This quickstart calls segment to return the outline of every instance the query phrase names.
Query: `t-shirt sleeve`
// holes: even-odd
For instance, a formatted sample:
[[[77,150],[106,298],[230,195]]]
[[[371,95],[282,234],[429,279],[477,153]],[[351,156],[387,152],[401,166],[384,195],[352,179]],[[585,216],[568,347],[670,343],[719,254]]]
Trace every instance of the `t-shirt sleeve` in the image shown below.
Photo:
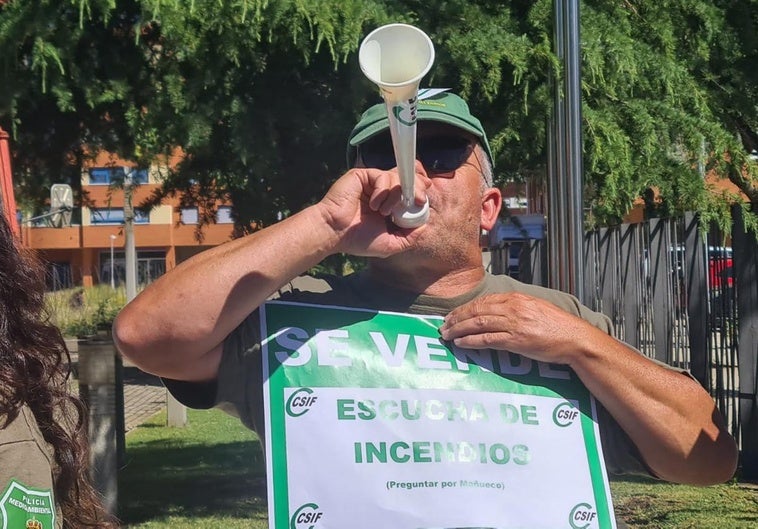
[[[34,440],[21,440],[16,442],[0,443],[0,492],[6,489],[13,478],[25,485],[48,490],[52,490],[52,472],[50,463]]]
[[[162,382],[174,398],[182,404],[192,409],[211,409],[214,405],[217,387],[217,380],[202,383],[183,381],[165,378],[161,378]]]

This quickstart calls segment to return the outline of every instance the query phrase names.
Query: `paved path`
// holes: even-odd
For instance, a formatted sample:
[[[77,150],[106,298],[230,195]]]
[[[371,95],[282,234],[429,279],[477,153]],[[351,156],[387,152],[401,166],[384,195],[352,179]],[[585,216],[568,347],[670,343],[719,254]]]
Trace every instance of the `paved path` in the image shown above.
[[[152,375],[143,372],[136,367],[126,363],[123,370],[124,388],[125,432],[129,432],[166,407],[167,391],[158,378]]]
[[[167,392],[158,377],[143,372],[125,359],[123,363],[124,422],[127,433],[135,428],[166,407]],[[67,345],[70,351],[73,370],[75,375],[78,373],[78,348],[75,340],[68,340]]]

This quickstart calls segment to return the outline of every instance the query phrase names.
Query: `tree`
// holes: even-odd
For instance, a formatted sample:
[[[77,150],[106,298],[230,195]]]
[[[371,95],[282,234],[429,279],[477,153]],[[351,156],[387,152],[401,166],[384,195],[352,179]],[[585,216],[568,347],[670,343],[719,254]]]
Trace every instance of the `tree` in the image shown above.
[[[10,1],[0,7],[0,67],[3,89],[0,93],[0,122],[12,134],[15,172],[20,203],[28,209],[36,210],[48,195],[51,183],[62,182],[78,187],[82,162],[97,149],[126,152],[133,143],[130,126],[123,118],[127,105],[139,104],[144,91],[139,89],[147,64],[146,58],[125,39],[116,39],[113,35],[130,34],[134,3],[123,3],[120,12],[112,12],[108,2],[32,2]]]
[[[756,50],[754,33],[758,3],[726,0],[714,2],[588,2],[583,12],[583,35],[587,174],[592,182],[594,212],[603,220],[615,217],[645,189],[657,188],[668,211],[700,210],[706,218],[725,217],[724,203],[735,198],[712,192],[703,181],[702,175],[713,169],[719,177],[729,177],[751,200],[755,200],[756,166],[737,139],[740,122],[755,130],[756,116],[755,96],[756,83]]]
[[[551,79],[561,76],[552,48],[552,0],[449,0],[438,2],[411,0],[247,0],[204,2],[173,0],[72,0],[57,3],[13,0],[0,6],[0,78],[8,89],[0,95],[0,123],[13,132],[20,194],[39,201],[34,193],[62,177],[77,186],[79,163],[101,147],[143,164],[181,149],[183,160],[166,178],[163,194],[183,190],[186,198],[210,206],[219,195],[234,202],[240,232],[265,226],[317,199],[345,166],[345,138],[363,108],[379,100],[377,92],[358,70],[356,53],[361,38],[373,28],[391,21],[411,22],[425,30],[435,43],[437,58],[425,85],[454,87],[483,119],[495,153],[497,178],[535,178],[545,174],[546,123],[552,106]],[[587,0],[581,3],[586,195],[596,221],[606,223],[618,222],[637,197],[654,187],[670,212],[696,209],[713,218],[728,198],[708,191],[700,168],[733,180],[755,201],[758,172],[748,154],[756,142],[756,0],[631,1]]]

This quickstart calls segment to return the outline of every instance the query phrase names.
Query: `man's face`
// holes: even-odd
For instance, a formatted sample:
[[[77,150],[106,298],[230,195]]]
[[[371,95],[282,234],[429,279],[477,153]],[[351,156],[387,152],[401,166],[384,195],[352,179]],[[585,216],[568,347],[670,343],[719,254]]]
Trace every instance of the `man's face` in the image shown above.
[[[431,122],[419,122],[417,133],[417,157],[422,163],[433,184],[427,191],[430,204],[430,218],[419,239],[416,251],[432,259],[453,267],[463,266],[473,258],[480,258],[479,237],[482,219],[483,195],[482,167],[480,157],[486,156],[481,148],[476,149],[476,138],[462,130],[448,125]],[[358,164],[387,170],[395,166],[389,132],[358,146]]]

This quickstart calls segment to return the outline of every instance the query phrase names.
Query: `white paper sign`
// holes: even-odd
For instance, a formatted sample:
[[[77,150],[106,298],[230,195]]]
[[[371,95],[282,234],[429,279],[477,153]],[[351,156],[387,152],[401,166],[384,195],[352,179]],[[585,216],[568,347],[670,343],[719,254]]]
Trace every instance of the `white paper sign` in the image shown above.
[[[442,344],[437,331],[441,318],[275,302],[262,307],[263,349],[270,528],[275,529],[347,529],[469,529],[595,529],[616,528],[594,414],[594,401],[575,375],[565,367],[540,364],[510,352],[462,350]]]

